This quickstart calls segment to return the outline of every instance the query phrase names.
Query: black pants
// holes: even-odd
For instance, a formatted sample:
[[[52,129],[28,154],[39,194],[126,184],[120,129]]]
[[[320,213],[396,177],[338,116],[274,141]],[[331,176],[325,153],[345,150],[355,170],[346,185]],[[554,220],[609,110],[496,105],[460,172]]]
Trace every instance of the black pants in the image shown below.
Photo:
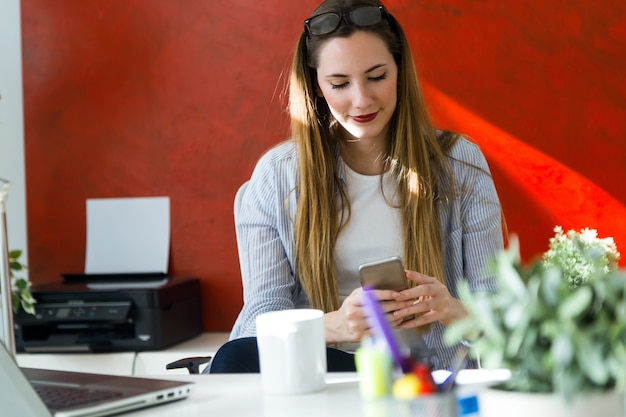
[[[260,368],[256,336],[246,338],[234,339],[221,346],[212,360],[210,368],[205,369],[205,372],[214,373],[260,373]],[[327,347],[327,368],[328,372],[352,372],[356,371],[354,359],[354,355],[331,347]]]

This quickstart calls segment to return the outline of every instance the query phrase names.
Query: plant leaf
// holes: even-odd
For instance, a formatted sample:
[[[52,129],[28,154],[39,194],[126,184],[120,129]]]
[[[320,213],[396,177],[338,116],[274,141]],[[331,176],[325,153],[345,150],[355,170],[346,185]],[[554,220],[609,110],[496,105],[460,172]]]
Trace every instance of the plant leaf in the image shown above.
[[[565,320],[572,319],[580,315],[589,308],[593,299],[593,295],[590,287],[584,285],[573,290],[571,296],[565,299],[558,307],[558,315],[561,320]]]

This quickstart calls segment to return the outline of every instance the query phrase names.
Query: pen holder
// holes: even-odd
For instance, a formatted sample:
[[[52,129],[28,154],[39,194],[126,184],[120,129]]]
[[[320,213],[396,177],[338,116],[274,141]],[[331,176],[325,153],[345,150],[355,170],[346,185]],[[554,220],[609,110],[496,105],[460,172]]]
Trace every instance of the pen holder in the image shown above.
[[[382,399],[363,402],[363,415],[366,417],[457,417],[458,408],[456,396],[454,392],[448,392],[446,393],[441,393],[418,396],[410,400],[399,400],[389,397]]]
[[[399,412],[399,416],[414,417],[457,417],[457,399],[454,392],[449,392],[426,395],[422,395],[407,401],[397,401]]]

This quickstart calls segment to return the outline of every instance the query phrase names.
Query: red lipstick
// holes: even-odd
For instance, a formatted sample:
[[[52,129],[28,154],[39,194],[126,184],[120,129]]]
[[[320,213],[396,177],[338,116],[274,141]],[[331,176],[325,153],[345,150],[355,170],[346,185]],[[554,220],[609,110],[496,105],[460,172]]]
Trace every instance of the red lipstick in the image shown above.
[[[378,113],[378,112],[362,115],[352,117],[353,120],[359,123],[367,123],[375,119]]]

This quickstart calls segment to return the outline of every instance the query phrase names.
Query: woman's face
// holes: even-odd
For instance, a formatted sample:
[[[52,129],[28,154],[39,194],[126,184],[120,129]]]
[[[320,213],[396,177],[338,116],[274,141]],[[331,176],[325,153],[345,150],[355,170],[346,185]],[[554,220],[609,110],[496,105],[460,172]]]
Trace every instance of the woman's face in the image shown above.
[[[332,114],[348,133],[355,138],[363,140],[371,139],[385,141],[389,123],[396,106],[398,69],[393,57],[380,37],[370,32],[358,31],[347,38],[337,37],[329,40],[320,48],[317,72],[318,84]]]

